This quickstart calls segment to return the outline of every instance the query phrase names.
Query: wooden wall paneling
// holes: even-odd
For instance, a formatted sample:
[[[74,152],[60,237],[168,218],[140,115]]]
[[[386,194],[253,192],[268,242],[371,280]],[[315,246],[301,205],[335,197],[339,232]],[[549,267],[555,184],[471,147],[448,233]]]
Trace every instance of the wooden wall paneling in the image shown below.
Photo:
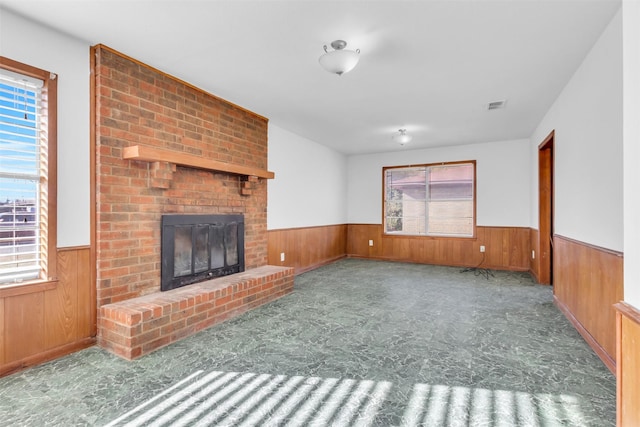
[[[312,264],[316,265],[322,263],[324,259],[331,258],[333,253],[333,237],[337,232],[338,228],[334,226],[330,226],[325,228],[315,228],[311,237],[312,241],[317,239],[320,243],[320,245],[316,246],[314,253],[315,257]]]
[[[0,375],[52,359],[93,344],[92,321],[94,309],[91,276],[91,251],[89,247],[59,249],[57,253],[58,273],[58,280],[52,287],[24,289],[24,292],[0,298]]]
[[[476,265],[483,259],[483,255],[480,251],[480,247],[483,241],[481,239],[484,235],[484,230],[479,230],[477,240],[471,243],[470,252],[469,256],[471,264]],[[486,253],[484,254],[485,258],[486,258]]]
[[[443,241],[439,239],[431,239],[427,238],[424,242],[425,248],[424,254],[425,258],[418,262],[422,262],[435,264],[439,263],[439,260],[443,259],[443,255],[445,250],[442,246]],[[387,239],[391,239],[388,241],[393,241],[394,237],[389,237],[387,238],[383,238],[384,241],[387,241]]]
[[[370,224],[366,226],[366,233],[362,242],[364,246],[366,256],[374,258],[378,258],[382,256],[384,248],[383,233],[383,225],[372,225]],[[369,240],[373,240],[373,246],[369,246]],[[350,239],[350,235],[348,233],[347,238]]]
[[[298,238],[293,249],[294,254],[297,254],[295,267],[298,272],[305,266],[317,265],[320,257],[319,254],[319,249],[324,243],[316,228],[305,230],[300,230],[293,234]]]
[[[298,272],[301,269],[303,265],[311,265],[316,257],[315,255],[318,245],[310,242],[313,234],[313,230],[297,230],[295,231],[291,230],[287,233],[290,238],[289,243],[287,247],[292,256],[293,254],[294,266]]]
[[[557,239],[559,240],[555,243],[554,262],[555,267],[553,292],[555,297],[561,301],[568,304],[570,293],[568,290],[568,285],[571,281],[569,276],[575,272],[572,269],[568,268],[572,257],[568,245],[565,244],[563,240]]]
[[[347,254],[349,255],[361,257],[378,257],[382,255],[383,249],[383,244],[381,236],[382,225],[360,224],[348,224],[347,229]],[[374,240],[374,247],[369,246],[369,240]]]
[[[268,264],[273,265],[283,265],[280,260],[280,255],[282,244],[282,232],[279,230],[268,231]]]
[[[365,244],[366,234],[366,228],[357,224],[347,224],[347,254],[354,256],[365,256],[365,251],[368,252],[368,244]]]
[[[44,292],[38,292],[36,293],[26,294],[9,297],[5,299],[5,363],[13,362],[38,353],[43,352],[45,348],[44,328]]]
[[[623,301],[615,305],[616,315],[617,365],[616,373],[617,379],[617,427],[635,427],[640,425],[640,387],[640,351],[640,310]]]
[[[501,229],[502,236],[503,240],[503,261],[506,265],[510,267],[514,265],[515,259],[513,255],[515,251],[514,250],[514,245],[517,245],[517,238],[514,230],[510,228],[506,227]]]
[[[529,229],[520,227],[481,227],[482,233],[479,233],[478,244],[478,252],[480,245],[485,245],[486,252],[484,266],[490,268],[505,269],[521,271],[526,271],[530,269],[528,255],[530,251],[530,242]]]
[[[399,240],[402,240],[398,238],[392,238],[383,235],[380,240],[381,240],[380,245],[378,256],[384,259],[395,259],[398,257],[393,255],[395,250],[394,244],[397,245]]]
[[[502,254],[501,261],[501,265],[511,266],[511,251],[510,228],[506,228],[501,227],[498,231],[502,240],[501,244]]]
[[[591,279],[590,264],[590,254],[586,247],[569,243],[570,251],[570,273],[571,281],[569,291],[571,307],[585,325],[591,328],[593,320],[589,318],[589,314],[594,312],[595,308],[592,301],[594,293]]]
[[[336,257],[338,256],[342,257],[347,254],[347,224],[342,224],[338,226],[337,231],[334,235],[334,240],[332,245],[333,249],[332,255]]]
[[[311,255],[311,261],[308,265],[317,265],[321,263],[323,259],[330,257],[331,251],[331,241],[330,237],[334,234],[335,230],[334,227],[324,227],[322,228],[315,228],[311,230],[311,233],[305,234],[307,237],[306,246],[312,248]],[[315,244],[315,242],[319,242],[319,244]]]
[[[539,233],[537,229],[530,229],[529,236],[530,234],[530,250],[528,255],[529,261],[529,269],[531,273],[534,277],[537,283],[539,280],[539,251]],[[535,257],[531,258],[531,251],[535,252]]]
[[[45,349],[49,349],[73,342],[77,339],[78,331],[77,312],[78,314],[78,296],[77,269],[78,259],[76,251],[58,251],[58,274],[59,282],[55,289],[44,292],[44,307]]]
[[[616,313],[614,305],[623,300],[623,258],[614,254],[602,251],[590,251],[591,275],[591,280],[593,296],[590,307],[593,310],[602,312],[601,316],[590,316],[593,320],[594,335],[596,336],[609,355],[615,355],[616,348],[615,333],[615,321]]]
[[[347,254],[351,256],[454,266],[478,266],[484,257],[480,252],[480,246],[484,245],[486,250],[482,267],[507,270],[528,271],[530,267],[528,256],[530,252],[530,229],[520,227],[477,227],[477,238],[467,239],[445,238],[417,236],[401,236],[383,235],[382,225],[356,224],[348,224]],[[374,240],[374,247],[367,247],[369,238]]]
[[[594,284],[591,279],[590,253],[587,247],[570,243],[571,251],[572,255],[570,259],[572,280],[570,290],[570,298],[574,312],[578,314],[578,319],[587,327],[587,331],[598,340],[594,334],[596,331],[594,327],[596,313],[598,313],[598,302],[594,300],[595,295],[594,288]],[[599,342],[600,346],[603,343]]]
[[[76,340],[78,340],[95,335],[93,331],[93,322],[95,310],[95,302],[92,291],[93,286],[91,278],[91,252],[89,248],[77,251],[76,279],[77,287],[77,333]]]
[[[480,246],[477,241],[469,240],[465,240],[463,241],[459,241],[458,245],[460,249],[459,259],[463,260],[465,264],[471,263],[472,265],[474,260],[478,259],[482,259],[482,255],[480,251]]]
[[[0,298],[0,366],[5,364],[5,352],[6,347],[5,338],[5,326],[4,322],[5,316],[5,312],[4,308],[5,298]]]
[[[470,243],[470,247],[468,250],[468,265],[475,266],[479,265],[481,263],[480,267],[484,268],[485,265],[488,265],[487,260],[486,246],[485,243],[488,230],[488,228],[484,227],[476,227],[476,240],[471,242]],[[485,245],[485,250],[484,254],[480,252],[480,245]]]
[[[313,252],[317,249],[317,244],[309,244],[310,240],[309,236],[314,231],[310,230],[296,229],[298,230],[288,230],[286,233],[288,240],[287,248],[292,258],[292,265],[298,272],[303,265],[310,265],[313,261]]]
[[[620,398],[621,426],[639,426],[640,424],[640,395],[640,361],[639,350],[640,344],[640,325],[638,319],[634,320],[626,316],[621,319],[622,336],[620,345],[622,361],[623,366],[621,376],[622,376]]]
[[[458,239],[449,241],[450,245],[450,251],[452,259],[457,260],[463,263],[470,259],[469,257],[470,253],[469,248],[469,241],[465,240],[456,240]]]
[[[268,264],[273,265],[294,267],[297,274],[319,266],[336,259],[346,256],[348,228],[346,224],[274,230],[268,231]],[[285,262],[280,261],[280,255],[283,251],[285,255]]]
[[[424,262],[428,262],[430,259],[434,264],[439,252],[439,240],[433,239],[425,239],[424,242],[424,249],[423,253],[424,257]]]
[[[616,324],[613,306],[623,298],[623,258],[621,253],[597,247],[561,236],[555,235],[554,240],[554,295],[556,303],[565,315],[610,370],[615,370],[616,357],[615,350],[615,336]]]
[[[424,259],[424,240],[416,239],[411,239],[409,242],[409,247],[408,258],[409,260],[420,259]]]
[[[321,228],[319,231],[324,237],[327,250],[325,256],[327,259],[334,259],[338,257],[344,257],[346,254],[346,243],[347,229],[346,224],[330,226],[328,232],[324,232]]]
[[[440,249],[438,253],[439,259],[438,264],[447,265],[458,265],[462,263],[458,260],[453,257],[453,253],[454,241],[451,239],[439,239],[440,241],[439,243]]]
[[[509,258],[509,266],[518,268],[529,269],[530,246],[530,234],[528,229],[516,228],[509,228],[507,230],[509,234],[509,247],[510,251]]]
[[[325,244],[324,239],[318,232],[318,228],[313,228],[307,231],[298,233],[301,242],[295,247],[300,249],[295,252],[302,255],[302,258],[297,266],[298,271],[304,266],[317,265],[320,258],[320,248]]]
[[[505,265],[505,259],[503,245],[502,230],[494,227],[486,229],[484,244],[485,246],[485,261],[483,265],[485,267],[495,267]]]
[[[296,235],[290,230],[286,230],[282,232],[282,243],[281,252],[285,252],[285,260],[283,265],[295,267],[298,262],[299,255],[295,254],[293,249],[296,245]]]
[[[408,248],[409,238],[401,237],[403,238],[386,238],[386,237],[382,239],[383,249],[382,247],[384,259],[403,260],[408,260]]]

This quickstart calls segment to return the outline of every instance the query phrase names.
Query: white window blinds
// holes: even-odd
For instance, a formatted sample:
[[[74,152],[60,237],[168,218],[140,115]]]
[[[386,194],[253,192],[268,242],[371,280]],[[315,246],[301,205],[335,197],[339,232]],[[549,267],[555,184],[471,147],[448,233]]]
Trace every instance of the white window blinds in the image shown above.
[[[0,284],[38,278],[42,269],[41,244],[41,180],[46,171],[46,166],[42,154],[46,147],[46,133],[41,125],[42,95],[42,81],[0,69]]]

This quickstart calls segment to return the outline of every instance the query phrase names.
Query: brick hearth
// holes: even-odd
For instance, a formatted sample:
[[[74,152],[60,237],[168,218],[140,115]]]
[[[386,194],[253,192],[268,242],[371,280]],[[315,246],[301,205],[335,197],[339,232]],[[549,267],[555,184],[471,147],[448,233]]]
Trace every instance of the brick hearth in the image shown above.
[[[148,295],[102,306],[99,321],[99,330],[98,341],[100,346],[122,357],[131,360],[190,335],[287,294],[293,290],[294,268],[271,266],[264,266],[252,270],[199,283],[165,292]]]

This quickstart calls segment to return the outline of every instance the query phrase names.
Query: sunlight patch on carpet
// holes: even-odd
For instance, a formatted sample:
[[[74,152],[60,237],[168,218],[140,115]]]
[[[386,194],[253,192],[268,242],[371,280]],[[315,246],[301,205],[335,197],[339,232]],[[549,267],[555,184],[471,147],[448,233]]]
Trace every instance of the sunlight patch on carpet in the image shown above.
[[[363,380],[214,371],[210,372],[198,371],[109,423],[106,427],[169,426],[287,426],[291,427],[312,426],[351,426],[364,427],[377,425],[376,419],[384,409],[392,389],[392,382]],[[558,395],[415,383],[404,403],[400,402],[405,411],[395,424],[405,427],[432,426],[537,426],[558,425],[581,426],[587,425],[577,397],[569,395]]]

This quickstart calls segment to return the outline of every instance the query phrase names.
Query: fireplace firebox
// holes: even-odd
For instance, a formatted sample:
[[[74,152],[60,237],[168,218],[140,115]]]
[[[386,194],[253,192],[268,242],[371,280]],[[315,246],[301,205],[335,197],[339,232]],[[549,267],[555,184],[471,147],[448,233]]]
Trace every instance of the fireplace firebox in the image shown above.
[[[161,290],[165,291],[210,279],[244,271],[244,222],[243,215],[235,214],[227,215],[162,215],[161,250]]]

